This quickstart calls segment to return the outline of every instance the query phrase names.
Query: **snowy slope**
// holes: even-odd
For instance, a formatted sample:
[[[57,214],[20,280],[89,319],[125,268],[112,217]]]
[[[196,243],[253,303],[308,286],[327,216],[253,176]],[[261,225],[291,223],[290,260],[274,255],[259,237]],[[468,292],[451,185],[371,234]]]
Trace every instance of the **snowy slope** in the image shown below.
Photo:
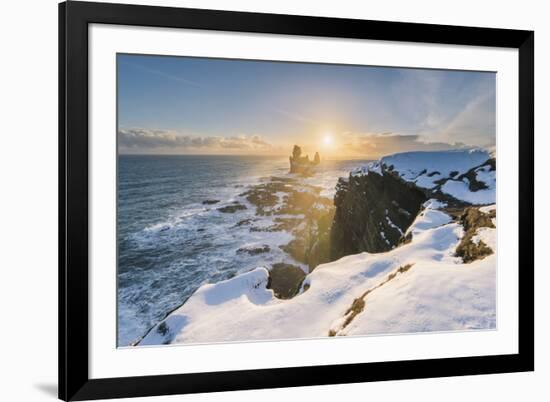
[[[489,165],[483,165],[492,157],[489,151],[481,149],[462,149],[458,150],[415,152],[409,152],[396,154],[383,157],[379,161],[373,162],[354,171],[352,175],[359,175],[373,173],[381,175],[385,172],[391,172],[396,174],[405,181],[414,183],[421,188],[431,190],[438,190],[459,200],[474,204],[490,204],[496,201],[495,189],[496,185],[496,171],[491,169]],[[473,191],[469,188],[470,183],[468,178],[463,176],[472,170],[476,181],[483,184],[486,188]]]
[[[364,310],[338,335],[354,335],[464,330],[496,328],[496,255],[492,254],[484,259],[475,261],[467,266],[454,263],[447,259],[427,261],[415,264],[409,271],[369,294]],[[478,235],[489,246],[495,247],[495,229],[481,228]]]
[[[413,238],[411,242],[387,252],[375,254],[363,253],[345,257],[331,263],[320,265],[306,277],[300,294],[289,300],[278,300],[267,287],[269,272],[261,267],[223,282],[203,286],[182,306],[157,325],[145,336],[140,345],[150,345],[170,343],[192,343],[311,337],[324,337],[330,335],[352,335],[372,333],[413,332],[439,330],[493,329],[496,324],[495,297],[496,262],[494,254],[467,265],[454,255],[455,249],[464,233],[462,226],[454,222],[442,211],[437,210],[443,204],[433,201],[425,203],[425,209],[412,225]],[[488,245],[495,246],[495,229],[482,228],[476,235]],[[359,297],[364,301],[364,308],[350,320],[350,308]]]

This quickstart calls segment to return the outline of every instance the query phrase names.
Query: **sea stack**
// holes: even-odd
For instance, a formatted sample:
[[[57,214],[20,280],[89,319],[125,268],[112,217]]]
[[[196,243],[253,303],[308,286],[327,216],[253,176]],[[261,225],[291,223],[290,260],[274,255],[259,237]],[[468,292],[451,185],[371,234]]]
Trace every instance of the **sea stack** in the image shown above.
[[[310,161],[308,155],[302,156],[302,151],[300,146],[294,145],[292,154],[289,158],[290,164],[290,173],[296,173],[304,175],[310,175],[314,173],[316,167],[320,162],[320,157],[318,152],[315,153],[314,160]]]

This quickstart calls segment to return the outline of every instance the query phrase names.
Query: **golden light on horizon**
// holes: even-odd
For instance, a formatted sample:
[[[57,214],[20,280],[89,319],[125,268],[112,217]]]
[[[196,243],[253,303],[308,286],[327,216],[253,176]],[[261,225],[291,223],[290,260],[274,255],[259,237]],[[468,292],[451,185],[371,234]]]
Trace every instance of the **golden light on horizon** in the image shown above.
[[[334,142],[332,133],[330,132],[326,132],[323,134],[322,143],[324,147],[328,147],[332,146]]]

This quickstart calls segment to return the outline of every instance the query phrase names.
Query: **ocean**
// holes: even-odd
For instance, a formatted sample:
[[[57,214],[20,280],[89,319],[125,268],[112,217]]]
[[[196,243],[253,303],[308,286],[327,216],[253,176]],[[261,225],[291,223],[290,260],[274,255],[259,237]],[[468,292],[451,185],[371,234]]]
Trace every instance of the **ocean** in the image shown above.
[[[288,174],[289,162],[287,157],[245,156],[206,156],[186,155],[168,156],[120,155],[118,161],[117,244],[118,254],[117,289],[118,323],[118,346],[127,346],[139,339],[169,312],[182,304],[201,284],[218,282],[259,266],[269,266],[274,263],[285,262],[300,265],[278,247],[291,241],[292,235],[286,232],[251,231],[249,226],[237,224],[247,219],[255,219],[255,226],[272,224],[272,216],[256,217],[254,208],[240,194],[270,176],[295,177]],[[324,188],[320,194],[332,199],[337,178],[347,176],[351,170],[368,162],[355,160],[322,161],[315,176],[298,179],[302,182]],[[255,255],[237,252],[238,248],[252,244],[269,245],[270,252]],[[230,205],[236,201],[248,207],[231,213],[222,213],[217,209]]]

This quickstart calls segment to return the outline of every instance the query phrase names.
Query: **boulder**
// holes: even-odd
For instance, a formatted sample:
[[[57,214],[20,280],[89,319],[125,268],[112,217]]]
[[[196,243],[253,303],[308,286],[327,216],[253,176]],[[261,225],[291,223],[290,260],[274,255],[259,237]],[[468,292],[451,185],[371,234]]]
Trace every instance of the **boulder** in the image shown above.
[[[289,299],[295,296],[299,291],[302,283],[305,277],[304,271],[299,267],[294,265],[283,263],[275,263],[269,273],[269,278],[267,288],[273,290],[276,297],[283,299]]]

